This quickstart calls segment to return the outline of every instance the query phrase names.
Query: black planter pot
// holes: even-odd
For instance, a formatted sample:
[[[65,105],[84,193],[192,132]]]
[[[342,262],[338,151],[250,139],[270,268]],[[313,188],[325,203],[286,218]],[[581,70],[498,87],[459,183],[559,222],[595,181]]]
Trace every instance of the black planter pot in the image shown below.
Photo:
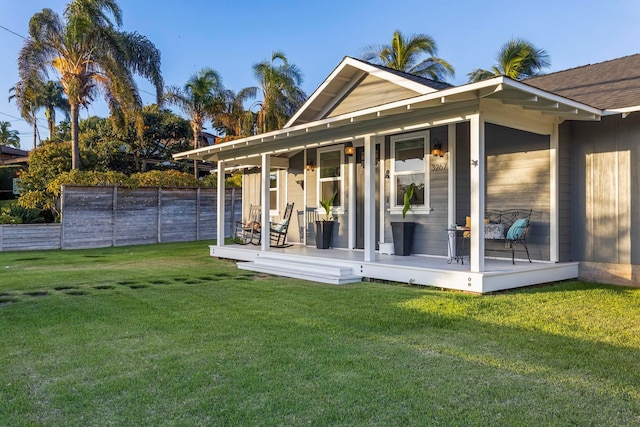
[[[406,256],[411,254],[414,236],[415,222],[391,222],[394,246],[395,255]]]
[[[315,238],[316,242],[316,247],[319,249],[327,249],[331,247],[333,230],[334,226],[334,221],[325,221],[319,220],[315,222],[316,228]]]

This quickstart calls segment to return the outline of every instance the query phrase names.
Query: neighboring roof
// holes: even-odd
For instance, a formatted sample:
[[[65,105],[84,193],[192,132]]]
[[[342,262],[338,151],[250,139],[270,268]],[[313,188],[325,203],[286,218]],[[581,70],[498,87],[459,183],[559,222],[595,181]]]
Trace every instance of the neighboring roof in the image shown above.
[[[307,100],[287,123],[284,128],[324,119],[332,115],[347,113],[425,94],[449,88],[450,85],[366,62],[352,57],[345,57],[341,62]],[[370,96],[373,92],[377,96]]]
[[[595,64],[586,65],[545,75],[524,80],[524,83],[555,94],[604,110],[619,110],[631,107],[640,107],[640,54],[636,54]]]
[[[0,154],[5,154],[13,156],[25,157],[28,156],[29,152],[24,150],[19,149],[5,145],[0,145]]]

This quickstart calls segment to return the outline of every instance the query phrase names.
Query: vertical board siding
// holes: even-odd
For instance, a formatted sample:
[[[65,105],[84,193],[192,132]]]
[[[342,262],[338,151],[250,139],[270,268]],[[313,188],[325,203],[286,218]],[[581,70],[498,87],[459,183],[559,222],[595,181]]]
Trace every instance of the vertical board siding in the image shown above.
[[[571,127],[572,167],[572,179],[575,185],[572,194],[572,205],[574,209],[574,243],[573,252],[576,260],[594,263],[604,263],[630,265],[640,265],[640,229],[634,225],[640,222],[640,200],[638,189],[640,185],[639,170],[637,166],[640,162],[640,149],[637,144],[640,139],[640,116],[632,114],[623,119],[619,116],[603,117],[600,123],[573,123]]]

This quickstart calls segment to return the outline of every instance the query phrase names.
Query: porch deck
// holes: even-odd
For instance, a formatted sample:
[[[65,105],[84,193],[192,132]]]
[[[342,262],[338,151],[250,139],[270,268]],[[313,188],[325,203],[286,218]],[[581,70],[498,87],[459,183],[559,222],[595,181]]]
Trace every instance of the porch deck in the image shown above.
[[[341,272],[346,279],[343,283],[358,281],[362,278],[368,278],[424,285],[480,293],[484,293],[556,281],[578,277],[578,262],[554,263],[535,261],[530,263],[526,260],[516,260],[515,266],[510,259],[485,258],[485,272],[476,273],[470,272],[470,265],[467,258],[464,264],[453,262],[449,264],[449,257],[425,256],[399,256],[376,253],[373,261],[364,262],[364,252],[359,250],[332,249],[322,250],[307,246],[295,245],[285,248],[271,248],[264,253],[258,246],[226,245],[224,246],[210,246],[210,255],[214,257],[237,260],[239,268],[327,283],[341,283],[340,281],[322,280],[322,272],[332,277]]]

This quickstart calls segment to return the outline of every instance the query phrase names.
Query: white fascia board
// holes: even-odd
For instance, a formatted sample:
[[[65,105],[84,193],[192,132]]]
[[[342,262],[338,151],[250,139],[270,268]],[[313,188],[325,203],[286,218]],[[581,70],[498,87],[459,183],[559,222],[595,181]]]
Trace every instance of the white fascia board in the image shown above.
[[[631,106],[633,107],[629,107],[614,109],[603,110],[602,114],[603,116],[607,116],[621,114],[623,118],[625,118],[631,113],[640,111],[640,106]]]
[[[349,65],[348,57],[345,57],[342,61],[333,71],[312,94],[284,126],[283,128],[287,128],[291,126],[299,118],[302,113],[306,111],[309,105],[311,105],[324,90],[340,73],[347,65]]]
[[[347,56],[343,60],[334,70],[313,93],[302,106],[282,128],[289,128],[307,109],[333,80],[337,78],[345,67],[350,66],[360,70],[364,72],[415,92],[421,95],[438,91],[435,89],[427,86],[371,65],[365,62]]]
[[[545,91],[524,83],[505,77],[500,77],[504,79],[504,85],[530,94],[536,96],[574,108],[596,116],[602,115],[602,110],[590,106],[555,94],[554,93]]]

